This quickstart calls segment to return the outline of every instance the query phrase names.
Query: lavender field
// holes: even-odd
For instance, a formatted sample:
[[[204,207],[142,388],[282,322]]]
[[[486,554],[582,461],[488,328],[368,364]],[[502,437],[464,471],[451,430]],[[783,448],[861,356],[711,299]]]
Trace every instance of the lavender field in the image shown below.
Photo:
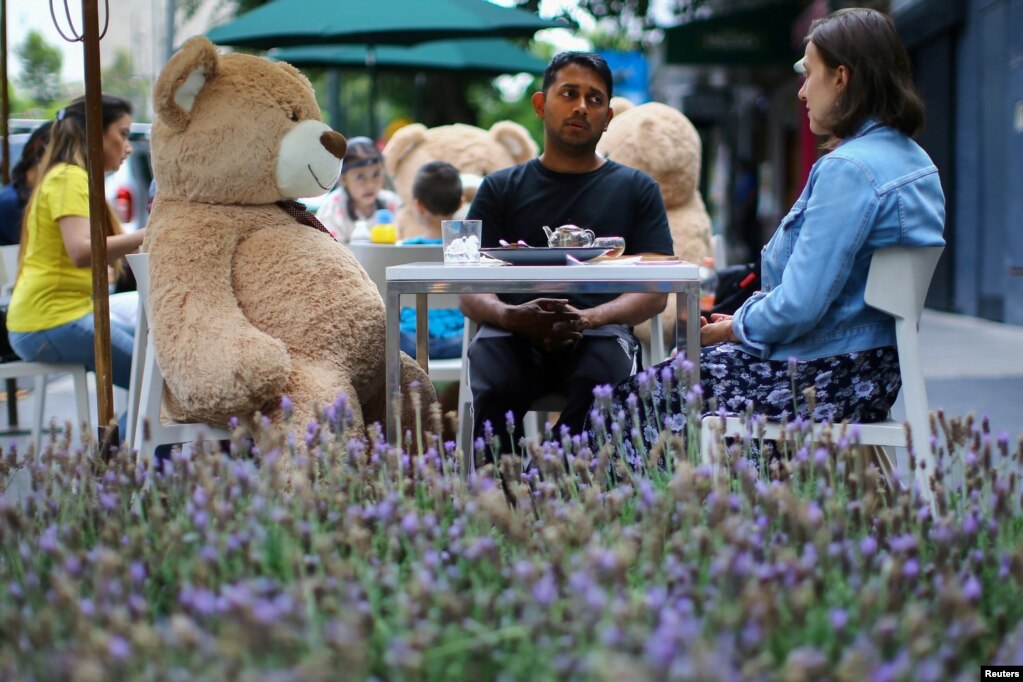
[[[593,450],[576,437],[548,443],[463,476],[461,455],[437,437],[407,438],[402,448],[350,436],[341,399],[306,431],[307,454],[284,439],[238,429],[232,457],[186,446],[158,468],[121,453],[104,462],[89,447],[54,441],[37,461],[25,464],[25,453],[2,452],[0,463],[0,678],[15,680],[363,680],[690,680],[977,680],[981,663],[1023,664],[1023,517],[1019,476],[1023,447],[971,420],[935,419],[940,460],[936,511],[914,492],[910,480],[885,482],[847,435],[816,443],[799,438],[786,458],[754,465],[745,444],[721,445],[713,465],[703,466],[693,444],[665,434],[653,451],[628,464],[616,456],[623,434],[610,430]],[[437,408],[424,414],[428,433],[441,431]]]

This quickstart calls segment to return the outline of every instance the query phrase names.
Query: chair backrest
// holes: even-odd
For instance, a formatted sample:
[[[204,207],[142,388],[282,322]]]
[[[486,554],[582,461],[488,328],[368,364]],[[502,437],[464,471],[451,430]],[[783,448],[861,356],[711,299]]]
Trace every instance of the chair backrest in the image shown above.
[[[443,262],[443,250],[441,244],[412,244],[402,245],[378,244],[363,242],[352,242],[348,247],[376,285],[382,298],[386,295],[386,267],[418,262]],[[430,295],[428,299],[428,308],[458,308],[458,297],[454,295]],[[414,301],[408,303],[402,302],[406,305],[413,305]]]
[[[148,289],[149,281],[148,258],[148,253],[137,253],[133,254],[128,254],[126,258],[135,278],[139,295],[139,300],[144,312],[148,312]]]
[[[919,320],[932,276],[944,247],[894,247],[877,250],[872,257],[865,293],[867,304],[894,316],[896,337],[907,417],[911,430],[913,447],[919,455],[930,449],[929,409],[919,348]]]
[[[934,270],[944,247],[892,247],[877,250],[872,257],[865,293],[865,301],[870,305],[895,317],[910,320],[915,324],[919,319]]]
[[[134,444],[142,389],[142,378],[147,355],[149,329],[147,312],[149,275],[148,266],[148,253],[126,254],[129,266],[136,281],[138,292],[138,308],[137,323],[133,345],[132,369],[129,382],[127,420],[125,439],[129,444]]]
[[[0,294],[8,294],[12,291],[18,272],[18,261],[20,249],[20,245],[16,244],[0,246],[0,266],[2,266],[2,277],[0,277]]]

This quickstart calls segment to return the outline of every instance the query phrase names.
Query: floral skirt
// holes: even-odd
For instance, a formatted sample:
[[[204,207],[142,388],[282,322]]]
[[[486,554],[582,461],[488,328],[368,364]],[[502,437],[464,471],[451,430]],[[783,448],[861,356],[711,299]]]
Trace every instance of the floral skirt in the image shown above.
[[[679,434],[686,428],[687,411],[699,410],[701,414],[713,412],[735,415],[742,414],[751,402],[753,412],[775,420],[797,416],[810,417],[815,421],[877,422],[886,419],[901,387],[901,379],[897,351],[892,346],[805,361],[782,361],[764,360],[747,353],[735,344],[724,343],[701,348],[701,379],[699,391],[688,391],[686,361],[680,357],[670,359],[635,375],[610,390],[597,389],[595,407],[590,418],[604,421],[604,428],[621,428],[627,452],[633,449],[631,441],[638,434],[649,449],[663,428]],[[596,431],[601,426],[590,423]]]

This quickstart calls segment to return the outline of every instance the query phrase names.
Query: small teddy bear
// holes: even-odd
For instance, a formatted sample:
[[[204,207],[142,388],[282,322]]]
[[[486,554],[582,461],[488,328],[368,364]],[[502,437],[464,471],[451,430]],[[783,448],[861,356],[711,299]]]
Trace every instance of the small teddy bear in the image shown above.
[[[165,410],[173,419],[223,425],[234,415],[244,420],[259,410],[278,428],[286,428],[281,396],[289,396],[293,412],[291,426],[300,447],[307,424],[316,418],[316,404],[327,405],[346,393],[354,430],[385,418],[385,307],[374,284],[348,249],[338,244],[293,199],[325,193],[337,177],[346,147],[345,138],[322,123],[311,83],[289,64],[237,53],[221,56],[208,38],[194,37],[165,66],[154,87],[153,163],[159,190],[154,202],[144,248],[149,252],[151,327],[158,361],[166,380]],[[402,386],[418,381],[424,406],[436,400],[428,376],[410,357],[402,355]],[[403,423],[412,423],[411,399],[406,399]]]
[[[699,192],[702,147],[699,135],[692,123],[678,110],[662,103],[652,102],[636,106],[624,98],[612,98],[611,106],[615,114],[598,144],[597,151],[608,158],[646,172],[659,184],[667,215],[677,258],[700,264],[711,252],[711,221]],[[675,297],[671,296],[662,317],[666,338],[669,343],[675,328]],[[637,336],[644,340],[649,340],[649,322],[636,328]]]
[[[470,202],[479,182],[471,182],[472,177],[481,178],[495,171],[537,157],[538,146],[523,126],[511,121],[499,121],[488,130],[461,123],[428,128],[418,123],[409,124],[397,130],[383,149],[385,168],[404,204],[396,219],[400,238],[404,239],[425,235],[425,228],[417,221],[412,209],[412,187],[416,172],[423,164],[433,161],[445,161],[457,168],[463,177],[463,193],[466,203]]]

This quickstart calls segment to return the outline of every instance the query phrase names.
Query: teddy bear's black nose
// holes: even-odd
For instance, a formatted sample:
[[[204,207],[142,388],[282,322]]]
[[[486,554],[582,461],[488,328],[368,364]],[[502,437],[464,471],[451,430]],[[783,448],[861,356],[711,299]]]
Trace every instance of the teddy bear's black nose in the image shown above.
[[[347,144],[346,140],[340,133],[331,130],[323,132],[320,137],[320,141],[323,146],[327,150],[338,159],[343,159],[345,153],[347,148]]]

